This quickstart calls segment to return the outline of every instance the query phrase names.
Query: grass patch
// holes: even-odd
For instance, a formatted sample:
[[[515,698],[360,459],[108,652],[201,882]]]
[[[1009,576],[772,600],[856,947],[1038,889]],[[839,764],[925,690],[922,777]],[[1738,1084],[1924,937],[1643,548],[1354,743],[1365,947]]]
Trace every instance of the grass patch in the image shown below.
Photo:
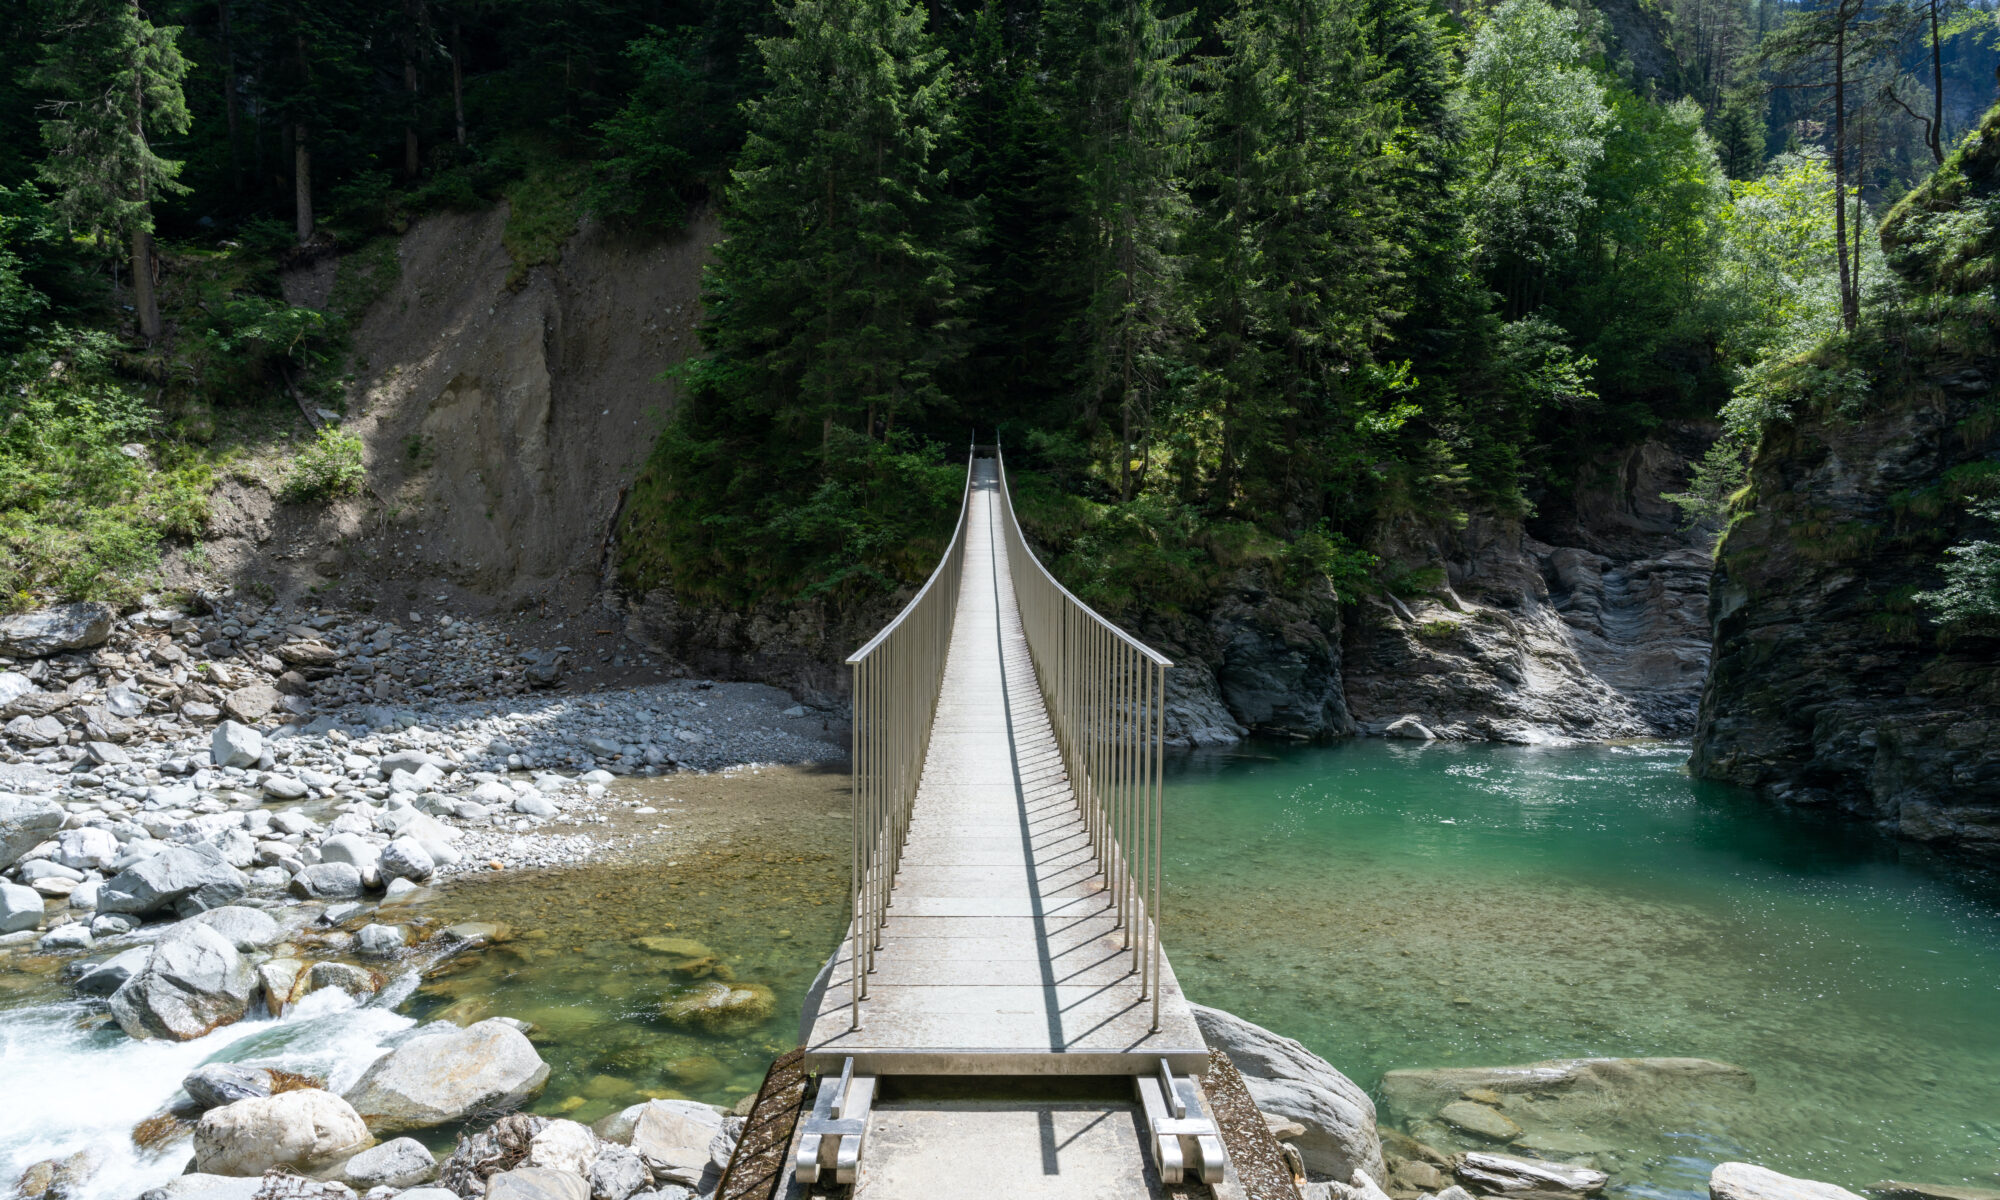
[[[518,288],[535,266],[551,263],[558,259],[562,245],[574,234],[583,211],[583,196],[588,180],[579,166],[553,158],[538,157],[531,159],[522,177],[503,190],[509,209],[502,239],[513,263],[506,282],[508,289]]]

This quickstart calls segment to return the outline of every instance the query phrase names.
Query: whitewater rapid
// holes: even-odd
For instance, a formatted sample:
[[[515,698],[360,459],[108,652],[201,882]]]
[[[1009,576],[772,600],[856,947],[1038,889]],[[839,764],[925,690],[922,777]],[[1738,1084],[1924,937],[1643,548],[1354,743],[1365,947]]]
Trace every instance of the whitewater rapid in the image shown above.
[[[87,1182],[70,1193],[72,1200],[130,1200],[184,1172],[191,1154],[185,1139],[157,1152],[141,1151],[130,1139],[133,1126],[165,1108],[188,1073],[209,1061],[251,1063],[325,1076],[330,1091],[344,1090],[415,1021],[392,1010],[408,989],[394,985],[364,1008],[335,987],[314,992],[282,1018],[249,1018],[187,1043],[132,1039],[101,1019],[102,1006],[66,1001],[0,1011],[0,1188],[9,1189],[25,1168],[39,1161],[92,1150],[99,1164]]]

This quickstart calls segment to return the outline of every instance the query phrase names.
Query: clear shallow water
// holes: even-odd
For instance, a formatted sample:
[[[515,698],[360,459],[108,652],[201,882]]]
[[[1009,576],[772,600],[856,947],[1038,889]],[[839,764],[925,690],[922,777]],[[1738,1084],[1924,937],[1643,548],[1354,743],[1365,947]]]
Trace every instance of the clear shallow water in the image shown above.
[[[1993,894],[1866,835],[1770,813],[1730,790],[1688,779],[1683,745],[1546,749],[1373,741],[1185,760],[1170,766],[1165,931],[1187,993],[1299,1039],[1371,1090],[1393,1068],[1505,1065],[1566,1056],[1691,1056],[1725,1060],[1753,1071],[1757,1087],[1639,1127],[1618,1121],[1595,1133],[1625,1192],[1701,1195],[1711,1164],[1734,1157],[1859,1189],[1884,1178],[1996,1187],[2000,1174],[2000,910]]]

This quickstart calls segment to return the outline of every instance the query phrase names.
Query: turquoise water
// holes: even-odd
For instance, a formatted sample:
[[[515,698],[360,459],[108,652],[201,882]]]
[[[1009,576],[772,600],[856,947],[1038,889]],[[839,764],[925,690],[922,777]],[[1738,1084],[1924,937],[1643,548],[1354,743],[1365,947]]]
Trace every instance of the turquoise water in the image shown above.
[[[1724,1060],[1754,1072],[1756,1091],[1590,1131],[1620,1190],[1638,1194],[1702,1194],[1709,1166],[1732,1157],[1858,1189],[1884,1179],[1996,1187],[2000,1173],[2000,906],[1992,890],[1866,834],[1769,812],[1732,790],[1688,779],[1683,745],[1550,749],[1373,741],[1187,759],[1170,768],[1165,935],[1187,993],[1297,1038],[1371,1090],[1393,1068],[1494,1066],[1567,1056],[1690,1056]],[[1414,1130],[1435,1141],[1449,1136],[1435,1124]],[[1408,1129],[1421,1118],[1387,1113]]]

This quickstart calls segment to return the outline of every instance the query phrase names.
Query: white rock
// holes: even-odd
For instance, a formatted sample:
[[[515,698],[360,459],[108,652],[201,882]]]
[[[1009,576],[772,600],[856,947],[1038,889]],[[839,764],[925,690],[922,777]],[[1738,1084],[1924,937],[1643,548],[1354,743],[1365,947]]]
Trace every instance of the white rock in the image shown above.
[[[435,873],[436,863],[421,842],[412,837],[404,836],[392,841],[381,853],[379,861],[380,872],[385,879],[427,880]]]
[[[377,1060],[345,1095],[375,1130],[388,1132],[445,1124],[481,1110],[511,1108],[540,1093],[550,1071],[523,1033],[503,1021],[485,1020],[461,1030],[451,1029],[406,1041]]]
[[[432,1154],[416,1139],[405,1137],[389,1141],[356,1154],[345,1163],[342,1169],[343,1178],[354,1187],[364,1190],[379,1186],[405,1188],[434,1179],[437,1174],[437,1164]]]
[[[108,870],[122,854],[122,848],[116,837],[107,829],[93,825],[63,831],[58,838],[57,861],[76,870]]]
[[[552,1169],[529,1166],[494,1175],[487,1181],[486,1200],[589,1200],[589,1185],[581,1176]]]
[[[1757,1165],[1740,1162],[1726,1162],[1714,1167],[1709,1180],[1710,1200],[1862,1200],[1856,1194],[1833,1184],[1790,1177]]]
[[[211,751],[215,765],[219,767],[248,767],[256,765],[264,751],[264,739],[258,731],[232,720],[224,720],[215,730],[211,740]]]
[[[666,1101],[653,1101],[644,1106],[633,1128],[631,1149],[641,1157],[659,1180],[692,1186],[698,1183],[710,1164],[710,1146],[723,1126],[723,1116],[710,1106]]]
[[[390,957],[402,952],[406,945],[405,933],[402,927],[371,922],[356,933],[357,952],[366,957]]]
[[[229,1175],[259,1175],[276,1166],[307,1167],[322,1164],[368,1144],[369,1132],[354,1108],[339,1097],[318,1089],[302,1089],[264,1098],[242,1100],[207,1112],[196,1127],[194,1137],[195,1167],[200,1172]]]
[[[1293,1039],[1285,1038],[1223,1010],[1192,1005],[1198,1025],[1209,1047],[1226,1053],[1242,1075],[1252,1099],[1263,1113],[1293,1119],[1306,1127],[1306,1133],[1294,1140],[1309,1170],[1348,1179],[1357,1168],[1378,1180],[1386,1177],[1374,1105],[1368,1095],[1343,1074]]]
[[[39,928],[44,914],[44,898],[31,888],[0,881],[0,935]]]
[[[37,943],[38,948],[45,952],[64,952],[90,949],[95,942],[86,923],[73,922],[55,928],[42,936]]]
[[[611,1144],[601,1146],[588,1171],[592,1200],[627,1200],[634,1194],[651,1187],[651,1176],[642,1159],[627,1147]]]
[[[588,1176],[599,1147],[597,1139],[589,1128],[577,1122],[564,1119],[554,1119],[531,1139],[526,1165],[560,1170],[580,1176]]]

